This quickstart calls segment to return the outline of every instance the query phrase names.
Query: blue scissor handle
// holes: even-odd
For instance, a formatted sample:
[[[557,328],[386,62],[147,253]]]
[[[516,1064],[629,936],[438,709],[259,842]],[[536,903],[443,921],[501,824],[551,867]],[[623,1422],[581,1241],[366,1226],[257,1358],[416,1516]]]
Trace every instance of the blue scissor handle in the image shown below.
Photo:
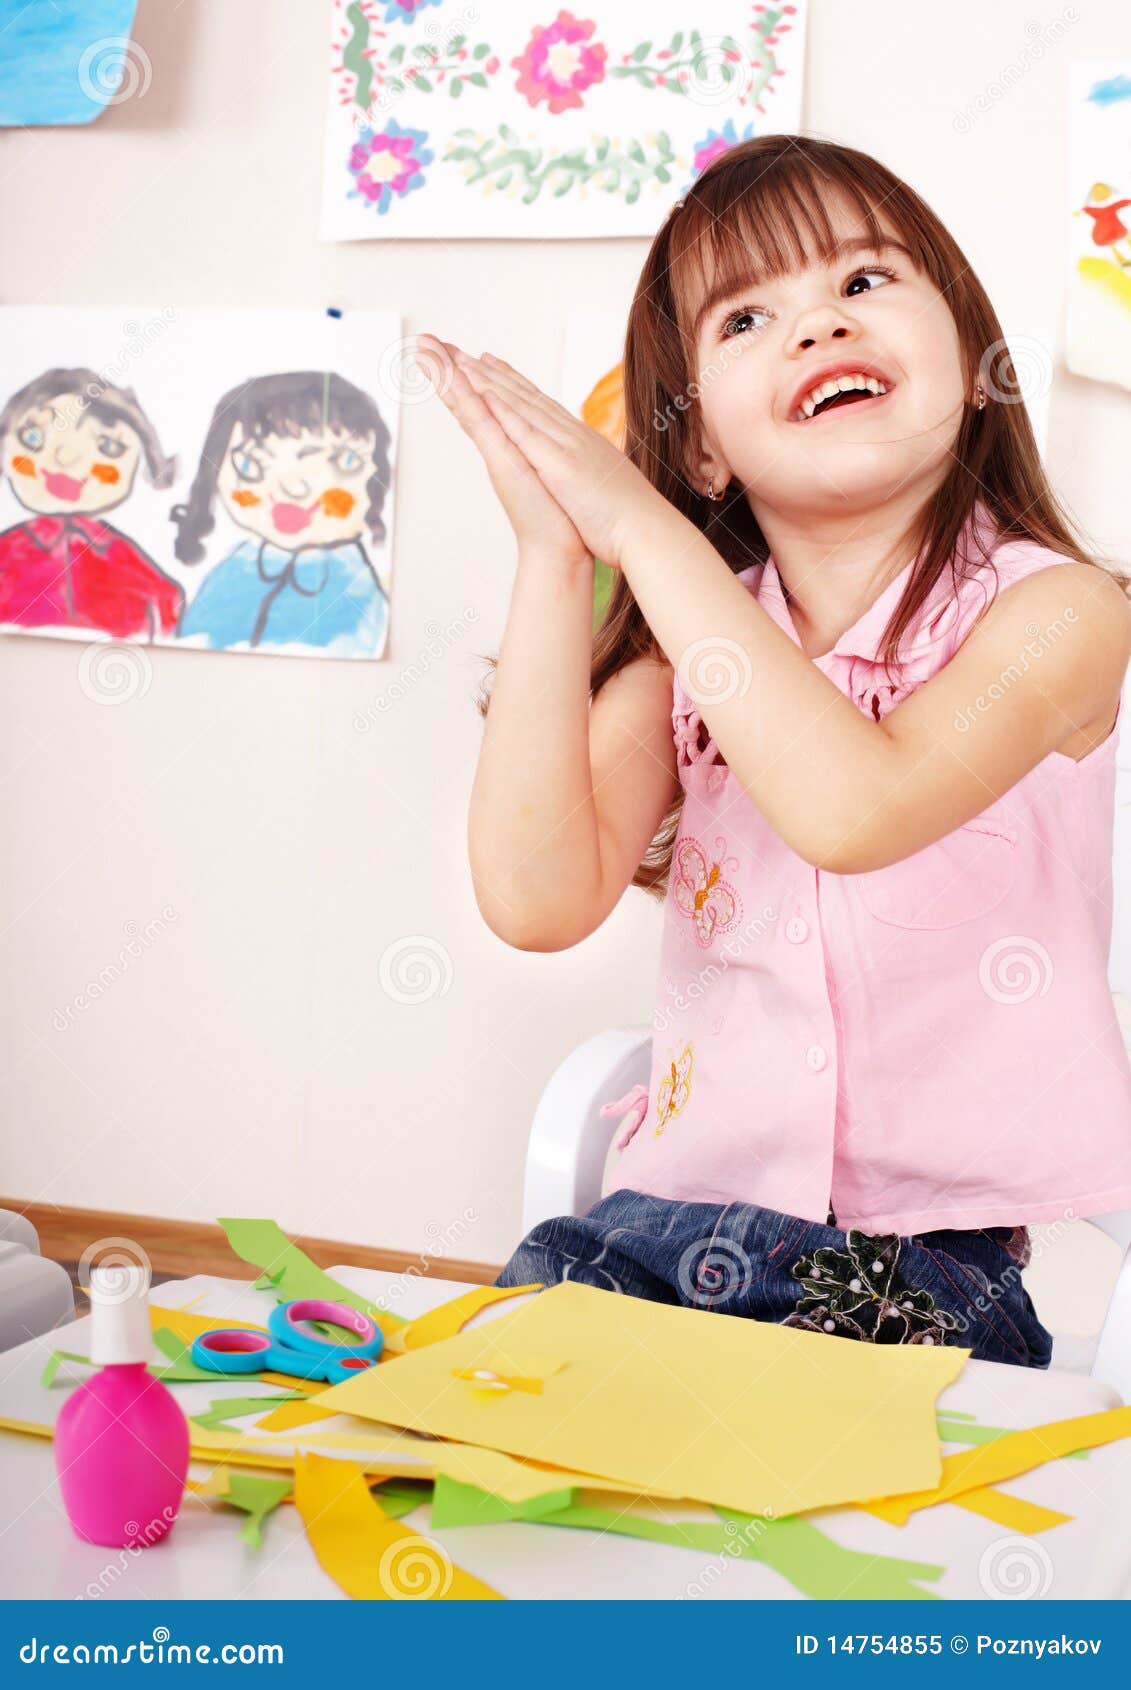
[[[192,1359],[197,1366],[222,1375],[235,1376],[274,1371],[296,1377],[336,1384],[375,1364],[384,1344],[381,1329],[356,1310],[319,1299],[301,1299],[279,1305],[268,1318],[269,1335],[244,1328],[219,1329],[202,1334],[192,1343]],[[326,1320],[359,1334],[357,1344],[319,1338],[298,1326],[297,1321]]]

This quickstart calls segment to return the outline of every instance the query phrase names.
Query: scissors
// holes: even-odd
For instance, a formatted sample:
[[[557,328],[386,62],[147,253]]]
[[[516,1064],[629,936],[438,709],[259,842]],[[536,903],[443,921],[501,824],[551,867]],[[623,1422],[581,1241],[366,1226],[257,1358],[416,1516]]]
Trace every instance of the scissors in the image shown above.
[[[220,1329],[204,1333],[194,1341],[191,1354],[196,1366],[224,1375],[241,1375],[269,1371],[336,1384],[376,1364],[383,1347],[383,1334],[372,1320],[346,1305],[321,1299],[300,1299],[279,1304],[268,1317],[268,1334],[242,1328]],[[299,1324],[307,1321],[327,1321],[357,1335],[357,1343],[318,1337]]]

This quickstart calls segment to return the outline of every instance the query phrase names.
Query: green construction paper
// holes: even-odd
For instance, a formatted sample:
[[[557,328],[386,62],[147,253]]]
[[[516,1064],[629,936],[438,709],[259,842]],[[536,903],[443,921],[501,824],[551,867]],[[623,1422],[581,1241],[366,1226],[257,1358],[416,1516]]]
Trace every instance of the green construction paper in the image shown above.
[[[153,1334],[154,1345],[169,1359],[167,1365],[149,1369],[165,1383],[202,1381],[217,1382],[216,1372],[199,1368],[191,1359],[191,1344],[187,1344],[169,1328],[162,1327],[155,1330]]]
[[[224,1230],[235,1254],[250,1265],[262,1270],[257,1288],[271,1289],[280,1301],[317,1298],[340,1302],[370,1317],[405,1324],[405,1318],[375,1306],[336,1281],[319,1267],[286,1237],[274,1220],[253,1218],[220,1218],[218,1223]]]
[[[239,1431],[242,1430],[229,1424],[230,1420],[257,1412],[261,1414],[269,1411],[281,1403],[301,1397],[304,1393],[291,1392],[274,1395],[237,1398],[216,1399],[211,1402],[207,1411],[188,1416],[191,1421],[207,1429]]]
[[[741,1557],[759,1561],[780,1573],[804,1595],[817,1600],[861,1600],[940,1599],[937,1592],[922,1589],[916,1580],[939,1580],[945,1569],[941,1566],[842,1548],[810,1521],[797,1515],[770,1522],[720,1508],[718,1512],[733,1546],[739,1544]]]
[[[975,1421],[976,1416],[949,1412],[937,1415],[937,1426],[940,1439],[952,1442],[970,1445],[981,1445],[1011,1434],[1013,1429],[968,1424]],[[1072,1452],[1065,1459],[1086,1459],[1091,1452],[1085,1449]]]
[[[601,1530],[692,1549],[704,1555],[760,1561],[785,1576],[803,1595],[816,1599],[939,1599],[935,1592],[923,1590],[913,1581],[939,1579],[944,1567],[844,1549],[808,1521],[798,1516],[772,1522],[719,1508],[719,1521],[664,1522],[655,1518],[577,1504],[541,1518],[537,1523]]]
[[[486,1524],[510,1520],[532,1521],[571,1508],[575,1492],[570,1488],[558,1489],[515,1503],[437,1473],[435,1481],[430,1523],[434,1529]]]
[[[241,1539],[251,1547],[259,1548],[261,1544],[261,1526],[263,1519],[277,1508],[293,1488],[293,1478],[275,1479],[233,1470],[228,1473],[228,1492],[217,1499],[243,1511],[249,1515],[241,1531]]]
[[[404,1478],[393,1478],[373,1487],[373,1494],[385,1513],[392,1519],[400,1519],[431,1499],[433,1491],[433,1482],[429,1480],[415,1480]]]
[[[88,1367],[92,1365],[88,1357],[68,1352],[56,1351],[50,1355],[41,1375],[40,1383],[43,1388],[50,1388],[53,1384],[59,1368],[63,1362],[79,1362]]]

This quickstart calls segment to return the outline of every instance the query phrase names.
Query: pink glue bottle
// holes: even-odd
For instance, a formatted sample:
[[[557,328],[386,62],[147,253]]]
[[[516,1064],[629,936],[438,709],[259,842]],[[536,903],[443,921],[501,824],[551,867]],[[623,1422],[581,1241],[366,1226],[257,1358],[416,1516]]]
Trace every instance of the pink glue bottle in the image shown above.
[[[58,1416],[54,1441],[56,1468],[64,1504],[75,1533],[83,1540],[107,1547],[147,1546],[163,1538],[175,1520],[183,1494],[189,1461],[189,1433],[185,1416],[167,1387],[147,1370],[153,1351],[148,1304],[148,1272],[138,1265],[91,1268],[91,1359],[101,1369],[73,1391]]]

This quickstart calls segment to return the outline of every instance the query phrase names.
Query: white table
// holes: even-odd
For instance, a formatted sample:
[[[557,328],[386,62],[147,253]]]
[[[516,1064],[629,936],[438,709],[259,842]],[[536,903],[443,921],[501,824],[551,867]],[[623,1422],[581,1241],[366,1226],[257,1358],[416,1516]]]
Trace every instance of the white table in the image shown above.
[[[231,1598],[339,1598],[340,1592],[316,1561],[295,1508],[285,1504],[265,1522],[261,1550],[249,1549],[240,1539],[241,1516],[226,1508],[218,1519],[206,1503],[187,1495],[175,1528],[165,1542],[141,1552],[110,1551],[76,1539],[62,1510],[49,1440],[0,1430],[0,1593],[6,1598]],[[1025,1540],[950,1504],[924,1510],[899,1529],[850,1507],[820,1515],[821,1529],[847,1547],[947,1566],[933,1590],[950,1599],[1004,1594],[991,1586],[1012,1569],[1049,1598],[1130,1597],[1131,1588],[1131,1440],[1124,1440],[1077,1459],[1059,1460],[1008,1483],[1009,1492],[1074,1516],[1070,1522]],[[512,1598],[791,1598],[798,1594],[779,1574],[756,1563],[723,1557],[710,1561],[694,1551],[587,1531],[514,1523],[431,1532],[425,1506],[405,1522],[441,1542],[454,1561]],[[1114,1392],[1078,1375],[970,1361],[957,1381],[939,1396],[939,1411],[972,1414],[982,1423],[1016,1428],[1117,1406]],[[52,1349],[86,1353],[87,1322],[82,1320],[0,1355],[0,1415],[29,1420],[35,1402],[43,1418],[39,1376]],[[194,1312],[264,1324],[275,1299],[244,1284],[201,1276],[155,1288],[150,1301],[173,1309],[203,1298]],[[410,1318],[468,1288],[450,1281],[412,1279],[339,1266],[332,1275],[356,1291]],[[217,1396],[249,1394],[249,1381],[218,1381],[174,1387],[187,1412],[196,1412]],[[510,1301],[478,1317],[479,1323],[516,1305]],[[55,1388],[50,1395],[56,1412],[66,1393]]]

